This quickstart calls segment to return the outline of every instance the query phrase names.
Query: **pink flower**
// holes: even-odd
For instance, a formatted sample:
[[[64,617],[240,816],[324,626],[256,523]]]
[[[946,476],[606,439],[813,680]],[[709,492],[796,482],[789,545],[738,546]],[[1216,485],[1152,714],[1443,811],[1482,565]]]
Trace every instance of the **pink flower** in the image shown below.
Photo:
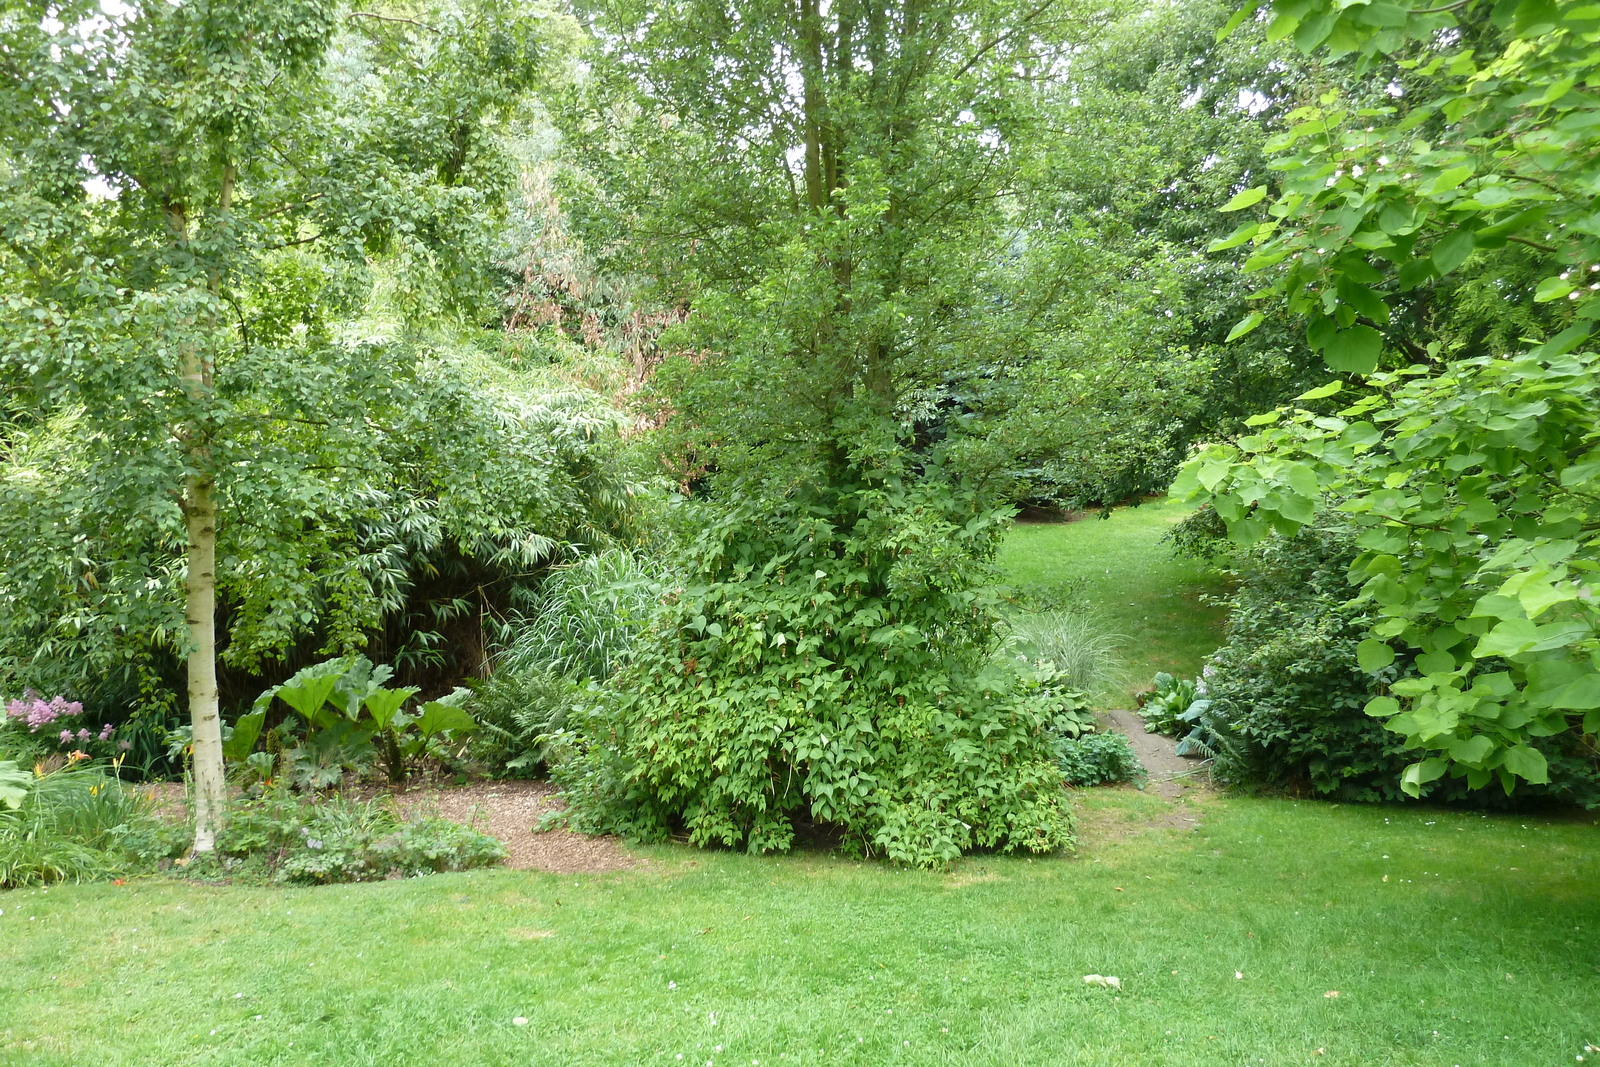
[[[105,741],[109,739],[114,730],[111,723],[104,724],[98,737],[98,740]]]
[[[74,736],[71,730],[61,730],[59,737],[61,744],[70,744]]]
[[[83,709],[80,702],[67,700],[59,695],[46,701],[31,689],[25,692],[22,698],[6,702],[5,711],[9,717],[23,720],[30,732],[35,732],[59,718],[80,715]]]

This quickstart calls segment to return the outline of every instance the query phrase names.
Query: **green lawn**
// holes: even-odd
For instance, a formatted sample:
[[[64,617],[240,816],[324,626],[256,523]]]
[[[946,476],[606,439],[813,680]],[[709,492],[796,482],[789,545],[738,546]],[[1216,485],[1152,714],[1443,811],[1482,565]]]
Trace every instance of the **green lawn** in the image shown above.
[[[1002,546],[998,562],[1007,580],[1025,591],[1065,586],[1108,630],[1120,636],[1129,684],[1118,692],[1096,694],[1101,701],[1130,698],[1127,689],[1144,687],[1158,670],[1186,676],[1197,674],[1204,659],[1221,643],[1224,612],[1203,598],[1223,592],[1223,586],[1202,564],[1173,556],[1171,545],[1161,540],[1172,526],[1187,514],[1189,510],[1164,498],[1137,507],[1116,509],[1107,520],[1091,515],[1071,523],[1032,523],[1015,525]]]
[[[1139,827],[1162,802],[1128,790],[1087,794],[1083,849],[1074,859],[974,859],[941,876],[812,855],[774,859],[656,849],[650,870],[599,877],[496,872],[312,889],[209,887],[150,880],[0,894],[0,1062],[11,1064],[845,1064],[1158,1064],[1520,1065],[1569,1063],[1600,1035],[1596,934],[1600,932],[1600,862],[1592,823],[1212,797],[1193,803],[1205,819],[1199,831]],[[1123,992],[1085,986],[1087,973],[1119,976]]]
[[[1600,1039],[1600,830],[1592,817],[1491,816],[1435,810],[1193,795],[1182,804],[1200,828],[1162,826],[1171,809],[1162,799],[1123,788],[1078,793],[1081,848],[1073,857],[967,859],[939,875],[815,854],[767,859],[666,847],[647,850],[647,869],[594,877],[502,871],[312,889],[201,885],[156,878],[0,894],[0,1064],[436,1064],[995,1065],[1325,1065],[1417,1067],[1572,1064]],[[1161,504],[1077,524],[1018,527],[1002,560],[1018,583],[1072,576],[1155,665],[1192,671],[1216,634],[1194,603],[1203,575],[1169,558],[1158,539],[1178,509]],[[1122,991],[1084,985],[1089,973],[1118,976]]]

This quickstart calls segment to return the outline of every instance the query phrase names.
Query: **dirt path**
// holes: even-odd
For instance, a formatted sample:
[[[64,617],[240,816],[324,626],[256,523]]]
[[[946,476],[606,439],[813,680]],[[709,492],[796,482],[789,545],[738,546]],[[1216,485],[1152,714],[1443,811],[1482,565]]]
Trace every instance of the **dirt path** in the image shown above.
[[[1114,710],[1105,713],[1105,720],[1110,728],[1128,737],[1136,755],[1148,774],[1147,790],[1171,802],[1173,806],[1171,813],[1156,824],[1193,828],[1199,825],[1198,817],[1188,803],[1189,797],[1204,792],[1209,786],[1200,762],[1176,755],[1176,743],[1173,739],[1157,733],[1146,732],[1142,718],[1132,711]]]

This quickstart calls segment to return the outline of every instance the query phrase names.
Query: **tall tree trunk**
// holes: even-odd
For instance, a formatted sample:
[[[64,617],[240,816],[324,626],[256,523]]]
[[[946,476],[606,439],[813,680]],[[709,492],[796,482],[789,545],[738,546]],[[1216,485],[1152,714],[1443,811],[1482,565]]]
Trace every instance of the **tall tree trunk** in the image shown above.
[[[195,835],[191,852],[198,854],[214,851],[216,834],[224,820],[226,799],[216,664],[216,508],[210,451],[203,425],[195,425],[193,416],[182,432],[188,465],[183,500],[187,546],[187,568],[185,586],[185,617],[190,647],[187,662],[187,695],[192,731]],[[181,369],[184,390],[200,411],[212,388],[213,369],[200,344],[192,341],[184,350]],[[220,220],[226,226],[237,170],[230,164],[224,168],[218,204]],[[187,243],[191,234],[188,212],[181,204],[168,207],[169,222],[180,242]],[[221,280],[213,270],[209,287],[216,292]]]
[[[196,471],[186,478],[184,507],[187,535],[187,572],[185,610],[190,646],[187,664],[187,692],[192,728],[194,779],[195,853],[211,852],[224,814],[225,796],[218,687],[216,678],[215,599],[216,509],[210,475]],[[193,379],[186,366],[185,381],[203,381],[203,366],[198,358],[192,358]],[[203,464],[207,456],[192,456]]]

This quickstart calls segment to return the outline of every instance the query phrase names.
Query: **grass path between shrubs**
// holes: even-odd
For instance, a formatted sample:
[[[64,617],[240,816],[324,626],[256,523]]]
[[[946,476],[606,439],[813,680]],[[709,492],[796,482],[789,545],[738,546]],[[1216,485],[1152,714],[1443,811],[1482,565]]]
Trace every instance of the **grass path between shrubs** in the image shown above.
[[[1116,703],[1131,707],[1131,690],[1146,686],[1158,670],[1189,677],[1198,673],[1204,659],[1220,645],[1225,612],[1205,599],[1224,591],[1224,586],[1198,561],[1176,558],[1164,536],[1189,510],[1165,498],[1115,510],[1105,520],[1092,513],[1074,522],[1017,524],[1008,534],[997,561],[1008,581],[1024,592],[1065,588],[1107,631],[1121,636],[1127,686],[1095,695],[1099,704]]]
[[[0,894],[0,1064],[400,1064],[1345,1065],[1569,1065],[1600,1037],[1596,936],[1600,931],[1600,860],[1594,823],[1275,800],[1201,797],[1199,831],[1149,827],[1162,801],[1125,789],[1083,795],[1083,848],[1073,859],[966,859],[945,875],[913,872],[817,854],[770,859],[656,848],[648,870],[591,877],[503,871],[310,889],[204,886],[152,879]],[[1089,973],[1118,976],[1122,992],[1083,984]]]

